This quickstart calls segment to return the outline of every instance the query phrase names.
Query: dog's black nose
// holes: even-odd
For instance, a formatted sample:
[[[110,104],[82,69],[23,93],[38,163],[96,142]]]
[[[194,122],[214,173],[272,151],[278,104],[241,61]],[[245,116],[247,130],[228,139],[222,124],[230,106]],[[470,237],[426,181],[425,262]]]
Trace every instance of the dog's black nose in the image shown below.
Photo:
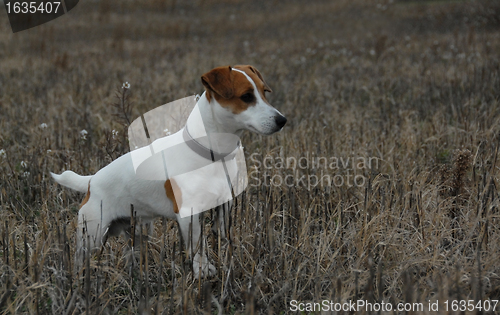
[[[279,115],[274,117],[275,122],[278,127],[281,128],[285,125],[287,121],[286,117],[282,116],[283,115]]]

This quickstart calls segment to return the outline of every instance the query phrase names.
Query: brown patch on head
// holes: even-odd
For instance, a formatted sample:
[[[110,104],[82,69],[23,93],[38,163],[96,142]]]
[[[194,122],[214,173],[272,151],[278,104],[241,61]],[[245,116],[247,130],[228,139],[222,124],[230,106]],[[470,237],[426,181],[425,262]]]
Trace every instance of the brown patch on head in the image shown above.
[[[182,203],[182,197],[181,191],[179,187],[173,179],[170,179],[165,182],[164,187],[167,197],[172,201],[174,213],[178,214],[179,212],[179,207]]]
[[[226,66],[224,67],[219,67],[212,70],[205,74],[201,76],[202,83],[208,91],[212,91],[224,98],[228,99],[233,97],[233,87],[231,75],[232,70],[230,66]]]
[[[238,65],[233,67],[237,69],[245,72],[253,80],[260,92],[264,100],[265,96],[264,92],[272,92],[272,91],[268,84],[266,83],[261,74],[255,67],[248,65]]]
[[[248,107],[256,105],[256,101],[254,88],[245,75],[238,71],[233,71],[231,67],[228,66],[216,68],[207,73],[202,76],[202,82],[205,87],[207,99],[210,103],[212,96],[222,107],[229,108],[235,115],[245,111]],[[251,66],[235,66],[234,68],[244,72],[253,80],[262,99],[267,103],[264,91],[272,91],[267,84],[266,84],[258,70]]]
[[[85,197],[82,202],[80,206],[80,209],[87,203],[90,197],[90,181],[88,185],[88,190]]]

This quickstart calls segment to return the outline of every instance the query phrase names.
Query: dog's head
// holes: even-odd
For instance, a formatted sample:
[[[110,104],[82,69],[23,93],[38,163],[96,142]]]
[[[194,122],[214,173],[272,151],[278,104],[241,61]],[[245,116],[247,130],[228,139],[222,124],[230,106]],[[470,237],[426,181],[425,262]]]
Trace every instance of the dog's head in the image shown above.
[[[266,98],[265,92],[271,92],[271,88],[267,85],[259,71],[254,67],[247,65],[232,67],[228,66],[215,68],[202,76],[202,82],[205,88],[208,101],[214,106],[213,110],[217,112],[217,117],[221,117],[225,123],[230,123],[235,125],[239,129],[244,129],[267,135],[274,133],[282,129],[287,120],[280,112],[270,105]]]

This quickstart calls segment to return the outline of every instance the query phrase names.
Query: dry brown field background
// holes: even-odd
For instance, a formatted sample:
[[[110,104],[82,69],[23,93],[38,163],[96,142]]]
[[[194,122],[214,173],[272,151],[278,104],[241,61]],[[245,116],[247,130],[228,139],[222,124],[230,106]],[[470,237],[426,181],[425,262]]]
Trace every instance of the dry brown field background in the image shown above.
[[[0,314],[289,314],[291,300],[306,302],[363,300],[381,303],[424,303],[424,310],[412,314],[445,314],[444,301],[500,299],[499,145],[500,141],[500,2],[496,1],[337,1],[141,0],[86,1],[64,16],[42,26],[12,34],[5,10],[0,9],[0,22]],[[271,87],[270,102],[289,119],[282,132],[269,137],[248,133],[242,138],[250,174],[248,190],[236,200],[229,223],[231,231],[228,241],[211,231],[211,212],[207,212],[204,220],[210,259],[217,268],[216,277],[195,280],[180,248],[176,223],[159,219],[149,240],[145,235],[137,245],[134,265],[125,264],[125,240],[111,238],[101,252],[87,259],[85,270],[73,271],[73,261],[77,210],[83,196],[56,185],[48,174],[70,169],[83,175],[92,174],[127,151],[127,121],[168,102],[203,91],[199,76],[218,65],[252,64],[260,70]],[[309,161],[319,158],[351,160],[346,165],[309,165],[295,169],[277,166],[278,157]],[[322,179],[316,186],[278,181],[288,175],[292,178]],[[440,312],[429,312],[427,302],[439,301]],[[132,84],[125,100],[120,97],[124,81]],[[352,163],[352,158],[374,160],[370,166]],[[356,174],[357,184],[346,182]]]

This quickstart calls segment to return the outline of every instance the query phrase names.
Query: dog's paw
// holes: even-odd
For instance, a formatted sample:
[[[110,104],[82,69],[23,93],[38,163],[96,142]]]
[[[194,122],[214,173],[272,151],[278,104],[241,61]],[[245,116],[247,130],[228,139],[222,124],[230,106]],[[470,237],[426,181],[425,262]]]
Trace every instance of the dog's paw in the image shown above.
[[[193,272],[194,278],[198,278],[200,275],[200,271],[201,273],[201,278],[211,277],[215,275],[216,273],[216,268],[210,263],[205,255],[201,256],[197,254],[193,260]]]

